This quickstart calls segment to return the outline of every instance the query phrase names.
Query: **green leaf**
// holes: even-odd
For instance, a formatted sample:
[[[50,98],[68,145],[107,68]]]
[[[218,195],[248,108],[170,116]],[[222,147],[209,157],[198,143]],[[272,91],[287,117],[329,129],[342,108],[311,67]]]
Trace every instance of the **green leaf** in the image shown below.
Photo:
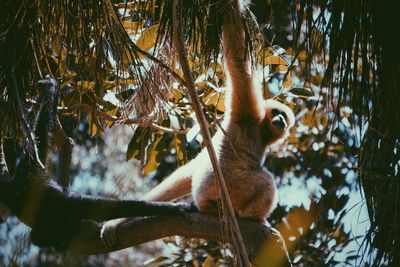
[[[165,256],[159,256],[161,257],[157,257],[152,259],[147,260],[142,264],[144,265],[148,265],[156,263],[159,263],[164,261],[169,260],[169,258]]]
[[[143,168],[143,171],[145,175],[147,175],[154,171],[160,163],[157,159],[157,156],[159,151],[156,149],[161,140],[163,140],[162,136],[160,135],[159,135],[154,142],[153,141],[150,145],[146,150],[146,157],[145,164]]]
[[[310,88],[300,87],[292,87],[294,88],[290,88],[287,92],[297,96],[299,97],[303,97],[307,98],[315,96],[314,95]]]
[[[150,130],[145,128],[139,127],[138,127],[135,132],[128,146],[126,154],[126,161],[127,161],[133,158],[140,160],[141,160],[141,157],[140,157],[142,149],[143,146],[147,146],[150,136]]]

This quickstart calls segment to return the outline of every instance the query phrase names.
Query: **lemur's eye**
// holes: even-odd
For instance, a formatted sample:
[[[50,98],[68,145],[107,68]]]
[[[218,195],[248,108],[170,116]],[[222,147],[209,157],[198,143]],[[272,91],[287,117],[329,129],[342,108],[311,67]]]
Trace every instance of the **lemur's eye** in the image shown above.
[[[282,115],[285,120],[287,119],[287,116],[285,112],[281,111],[278,109],[273,109],[272,108],[271,113],[273,117],[280,115]]]
[[[280,111],[277,109],[273,109],[272,108],[271,113],[274,117],[280,114]]]

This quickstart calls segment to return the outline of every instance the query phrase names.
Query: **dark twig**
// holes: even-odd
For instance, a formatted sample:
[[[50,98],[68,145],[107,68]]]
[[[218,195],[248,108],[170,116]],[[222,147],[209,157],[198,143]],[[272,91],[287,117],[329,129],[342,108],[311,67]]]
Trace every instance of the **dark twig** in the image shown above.
[[[106,120],[114,122],[121,124],[135,124],[139,125],[143,127],[149,127],[162,131],[166,133],[177,134],[186,134],[187,130],[178,130],[165,127],[157,124],[153,122],[145,122],[138,119],[131,119],[121,118],[114,116],[102,111],[97,111],[96,114]],[[70,113],[76,111],[74,110],[79,110],[90,113],[93,112],[93,107],[87,104],[86,104],[80,103],[82,104],[76,104],[72,106],[68,107],[59,107],[58,110],[62,113]]]
[[[32,131],[30,127],[24,110],[19,92],[19,87],[18,89],[17,81],[14,70],[12,67],[10,70],[10,76],[11,84],[12,88],[10,88],[11,94],[14,98],[16,102],[17,114],[17,116],[20,116],[20,120],[25,134],[28,140],[28,149],[32,152],[34,153],[37,162],[42,169],[45,169],[45,167],[41,161],[39,155],[38,149],[36,144],[36,140],[34,132]]]

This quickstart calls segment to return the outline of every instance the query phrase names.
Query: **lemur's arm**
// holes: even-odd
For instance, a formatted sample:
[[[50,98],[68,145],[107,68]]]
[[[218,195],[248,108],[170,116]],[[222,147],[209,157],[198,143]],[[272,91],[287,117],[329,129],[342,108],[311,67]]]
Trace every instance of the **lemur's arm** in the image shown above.
[[[231,1],[232,4],[225,8],[222,28],[223,38],[223,50],[228,78],[225,107],[226,111],[225,116],[233,121],[255,119],[263,116],[263,111],[262,92],[259,86],[255,85],[252,70],[251,72],[250,56],[246,48],[246,42],[242,19],[240,12],[244,9],[242,1]]]
[[[170,201],[175,199],[181,197],[191,194],[191,186],[192,176],[194,172],[196,167],[196,163],[199,159],[197,158],[182,166],[177,169],[169,176],[144,196],[144,200],[151,201]]]

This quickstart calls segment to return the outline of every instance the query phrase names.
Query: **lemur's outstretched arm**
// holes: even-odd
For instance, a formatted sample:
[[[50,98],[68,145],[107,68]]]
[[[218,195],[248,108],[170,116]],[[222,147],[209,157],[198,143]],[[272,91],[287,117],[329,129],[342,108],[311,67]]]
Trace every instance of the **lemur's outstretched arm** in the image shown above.
[[[244,7],[242,1],[233,1],[234,3],[225,7],[222,30],[223,34],[223,51],[226,62],[228,79],[227,84],[225,107],[225,121],[235,121],[240,120],[257,119],[261,116],[262,110],[262,98],[261,91],[257,86],[253,85],[253,77],[249,60],[249,56],[245,48],[245,36],[240,13]],[[203,150],[197,157],[185,165],[179,168],[161,183],[144,196],[144,200],[169,201],[190,194],[192,186],[191,185],[193,174],[198,167],[204,165],[203,161],[208,161],[208,155]]]
[[[223,50],[228,77],[227,84],[225,108],[226,107],[225,120],[229,119],[233,121],[241,120],[258,119],[263,116],[263,99],[260,87],[255,84],[250,62],[250,56],[246,48],[246,40],[242,20],[241,13],[244,7],[242,1],[231,1],[232,4],[227,6],[224,14],[222,30],[223,36]]]
[[[77,234],[81,234],[82,228],[86,220],[102,221],[116,218],[136,216],[165,215],[180,214],[193,209],[187,204],[149,202],[134,200],[115,200],[82,195],[66,192],[55,182],[47,178],[47,175],[29,155],[24,155],[12,180],[9,176],[4,159],[3,150],[1,150],[0,160],[1,164],[0,195],[0,201],[16,215],[23,222],[32,228],[31,237],[33,243],[45,247],[52,246],[62,249],[67,248]],[[40,108],[35,125],[35,133],[37,138],[39,153],[42,162],[46,164],[48,140],[48,136],[51,132],[55,117],[55,82],[49,78],[42,81],[44,90]]]

